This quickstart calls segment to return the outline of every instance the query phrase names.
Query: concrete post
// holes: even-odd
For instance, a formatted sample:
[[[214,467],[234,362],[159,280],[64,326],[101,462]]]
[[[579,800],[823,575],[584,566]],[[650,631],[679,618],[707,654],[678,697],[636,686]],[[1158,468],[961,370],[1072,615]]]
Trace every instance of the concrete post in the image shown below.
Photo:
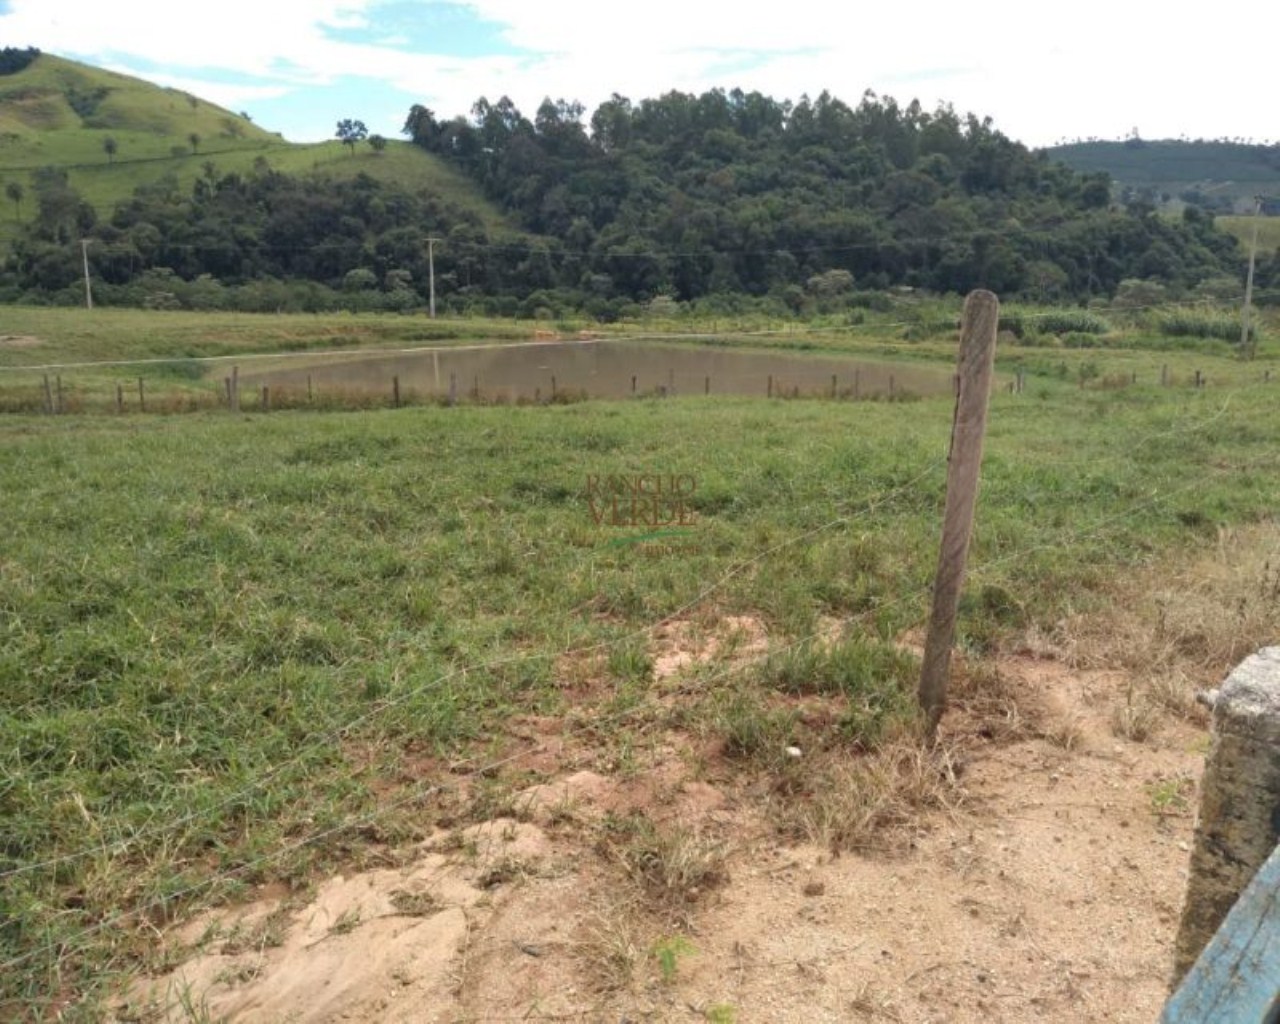
[[[1186,896],[1175,952],[1174,984],[1181,982],[1241,894],[1280,841],[1280,647],[1268,647],[1244,660],[1229,676],[1213,698],[1213,736],[1201,784],[1200,804]]]

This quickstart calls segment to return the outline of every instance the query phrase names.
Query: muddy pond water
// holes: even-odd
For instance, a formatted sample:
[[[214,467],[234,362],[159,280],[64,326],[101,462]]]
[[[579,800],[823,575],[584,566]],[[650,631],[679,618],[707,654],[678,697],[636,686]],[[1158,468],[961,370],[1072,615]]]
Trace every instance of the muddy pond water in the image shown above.
[[[548,399],[557,394],[585,395],[594,398],[624,398],[636,395],[836,395],[853,398],[947,395],[953,387],[950,368],[737,348],[717,348],[629,341],[578,341],[448,347],[400,353],[326,355],[322,360],[241,374],[244,386],[299,391],[390,394],[397,378],[401,395],[475,397],[503,401]]]

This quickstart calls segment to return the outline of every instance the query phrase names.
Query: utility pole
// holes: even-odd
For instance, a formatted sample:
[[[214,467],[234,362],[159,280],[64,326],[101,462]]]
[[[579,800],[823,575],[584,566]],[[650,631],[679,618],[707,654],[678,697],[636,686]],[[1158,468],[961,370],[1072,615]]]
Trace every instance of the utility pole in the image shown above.
[[[436,313],[434,271],[433,246],[439,239],[430,236],[427,238],[428,250],[429,278],[429,312],[430,318],[435,319]]]
[[[1260,219],[1263,200],[1261,195],[1256,195],[1252,236],[1246,282],[1244,304],[1242,315],[1241,353],[1245,358],[1252,359],[1254,355],[1253,344],[1250,339],[1251,313],[1251,303]]]
[[[88,239],[81,238],[83,270],[85,293],[86,308],[91,310],[93,305],[89,267],[87,255]]]

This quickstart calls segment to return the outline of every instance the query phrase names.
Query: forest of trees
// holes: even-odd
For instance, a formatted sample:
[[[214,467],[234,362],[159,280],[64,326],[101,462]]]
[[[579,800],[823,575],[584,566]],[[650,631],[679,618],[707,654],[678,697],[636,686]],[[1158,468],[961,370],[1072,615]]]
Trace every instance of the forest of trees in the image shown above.
[[[476,102],[471,117],[440,120],[422,105],[411,108],[404,129],[412,142],[463,171],[504,211],[517,230],[492,235],[478,217],[435,196],[368,178],[317,183],[276,173],[263,161],[249,174],[219,174],[211,163],[190,191],[170,180],[142,188],[103,222],[55,169],[40,171],[30,186],[36,211],[0,273],[0,301],[74,301],[81,236],[92,237],[91,258],[106,302],[284,308],[407,308],[421,304],[427,290],[425,237],[436,236],[437,292],[446,308],[504,314],[580,310],[609,321],[660,295],[704,309],[751,301],[798,312],[813,301],[902,285],[947,294],[986,286],[1005,296],[1063,303],[1112,296],[1123,280],[1154,280],[1176,295],[1207,279],[1240,276],[1243,257],[1234,239],[1215,230],[1210,216],[1191,207],[1180,220],[1158,216],[1147,202],[1115,204],[1106,175],[1077,173],[1004,137],[988,121],[866,94],[855,108],[826,94],[792,104],[754,93],[715,91],[698,96],[674,92],[636,104],[616,94],[587,117],[580,104],[545,101],[530,121],[507,99]],[[1280,267],[1272,254],[1259,267],[1259,288],[1280,285]]]
[[[32,47],[23,48],[11,47],[2,47],[0,51],[0,77],[15,74],[21,71],[31,64],[42,53],[39,49]]]

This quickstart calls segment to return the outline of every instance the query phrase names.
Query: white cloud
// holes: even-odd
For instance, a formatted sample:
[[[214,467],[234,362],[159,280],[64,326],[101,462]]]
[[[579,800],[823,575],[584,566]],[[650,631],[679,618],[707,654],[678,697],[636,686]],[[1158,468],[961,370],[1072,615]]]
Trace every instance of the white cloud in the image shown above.
[[[1271,73],[1262,60],[1247,60],[1245,43],[1209,40],[1187,19],[1153,16],[1135,5],[1088,0],[1051,10],[1023,1],[990,0],[977,6],[927,0],[911,5],[870,4],[833,6],[829,0],[793,0],[768,7],[656,0],[602,14],[599,3],[580,0],[472,0],[467,7],[502,28],[506,40],[528,53],[470,58],[413,54],[394,36],[375,45],[343,43],[334,34],[345,28],[378,29],[378,0],[227,0],[197,17],[189,5],[159,7],[150,0],[12,0],[10,13],[0,16],[0,38],[127,66],[130,58],[164,68],[166,84],[185,77],[198,85],[213,69],[254,77],[249,86],[199,86],[212,99],[239,103],[271,94],[252,90],[299,88],[355,75],[384,81],[447,116],[466,112],[477,97],[509,94],[529,116],[544,96],[581,100],[589,109],[616,91],[637,99],[667,91],[741,86],[788,99],[826,89],[854,104],[866,88],[930,106],[947,99],[958,109],[992,116],[1003,131],[1037,145],[1076,135],[1118,136],[1136,125],[1144,135],[1265,135],[1276,130],[1270,102]],[[1255,3],[1255,10],[1238,12],[1250,38],[1267,39],[1280,27],[1280,5]]]
[[[147,80],[163,86],[181,90],[230,110],[238,110],[252,102],[282,97],[290,91],[290,87],[283,85],[258,85],[229,83],[162,73],[148,75]],[[109,70],[136,77],[136,71],[124,65],[111,63],[103,65]]]

